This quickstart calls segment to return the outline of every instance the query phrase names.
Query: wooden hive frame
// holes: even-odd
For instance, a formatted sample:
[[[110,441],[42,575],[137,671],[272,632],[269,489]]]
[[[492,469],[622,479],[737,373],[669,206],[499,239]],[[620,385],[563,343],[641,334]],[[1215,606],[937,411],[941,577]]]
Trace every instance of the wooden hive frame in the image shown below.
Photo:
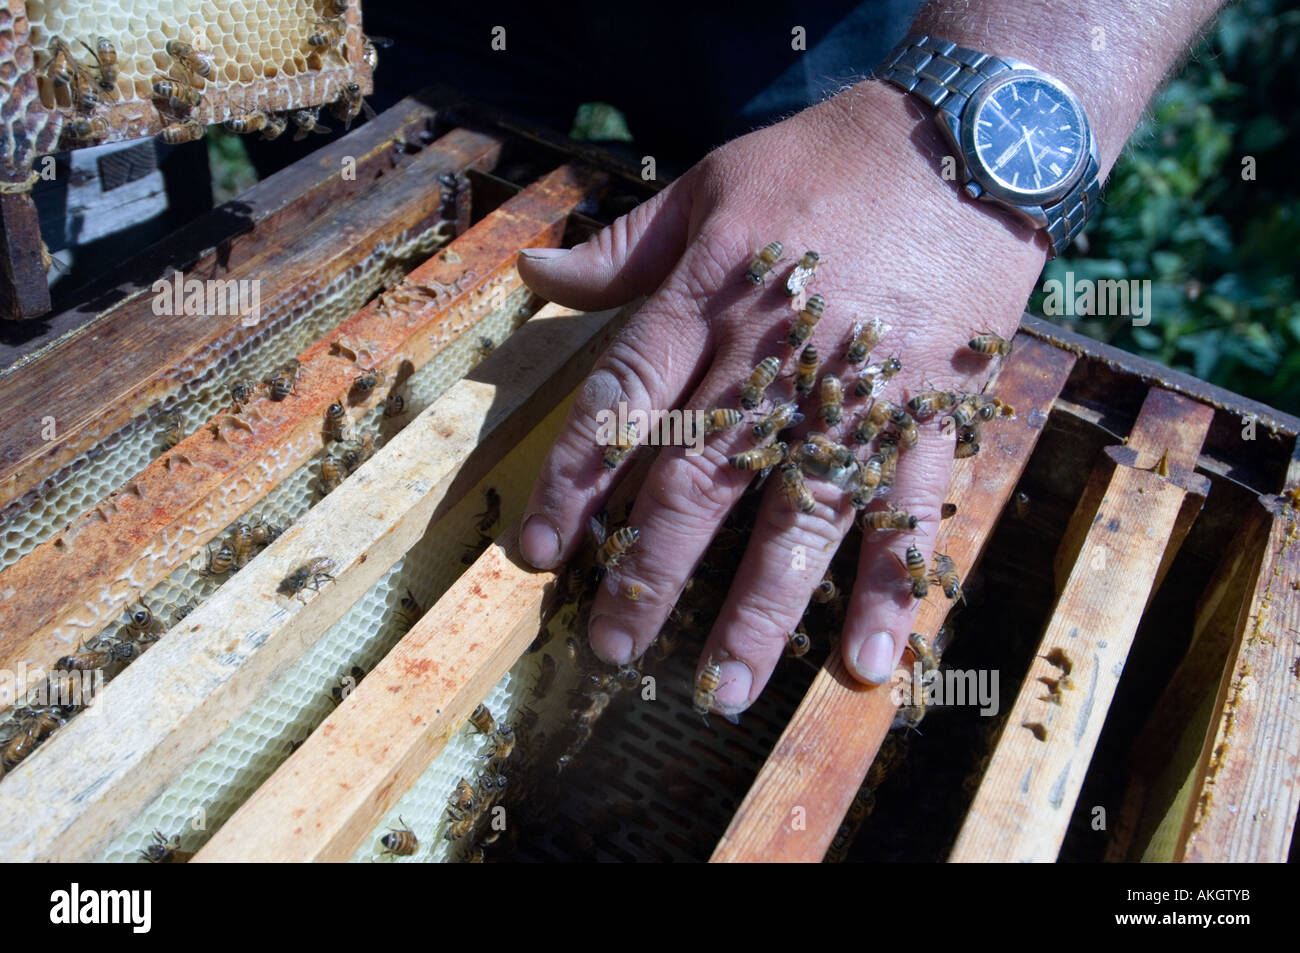
[[[1300,706],[1291,633],[1297,608],[1294,498],[1278,495],[1300,482],[1295,443],[1300,421],[1027,317],[992,386],[1017,414],[988,428],[982,453],[957,463],[936,545],[964,568],[977,565],[1048,432],[1085,433],[1083,478],[1056,543],[1053,604],[948,855],[952,860],[1055,860],[1098,754],[1108,713],[1162,590],[1176,583],[1186,548],[1231,492],[1245,523],[1219,554],[1194,616],[1194,633],[1132,746],[1132,763],[1107,849],[1109,858],[1277,860],[1286,858],[1300,798],[1293,766],[1300,757]],[[105,718],[76,718],[0,783],[0,809],[15,819],[0,836],[5,859],[90,859],[269,683],[580,382],[621,323],[622,314],[581,315],[548,306],[396,435],[367,463],[105,689]],[[520,190],[487,174],[518,141],[557,143],[489,112],[412,102],[357,131],[368,174],[388,181],[355,188],[294,171],[283,202],[228,244],[230,268],[261,261],[291,268],[297,253],[329,257],[323,246],[283,247],[283,235],[332,202],[372,213],[362,243],[416,227],[449,202],[461,209],[456,242],[305,351],[303,389],[294,403],[268,407],[249,433],[214,420],[222,442],[200,429],[169,454],[189,461],[170,470],[163,455],[108,512],[37,548],[0,575],[16,596],[2,605],[7,663],[63,655],[91,594],[106,591],[93,616],[101,624],[190,550],[216,535],[266,484],[224,501],[217,486],[272,445],[304,460],[325,406],[346,392],[355,364],[330,351],[332,342],[365,340],[377,366],[394,373],[402,360],[421,361],[472,326],[456,310],[517,287],[512,257],[523,245],[557,243],[609,176],[571,162]],[[349,858],[460,727],[487,690],[521,657],[554,604],[557,576],[521,567],[509,527],[397,643],[360,686],[205,844],[195,860],[337,860]],[[843,834],[844,819],[895,718],[889,695],[853,683],[833,651],[816,674],[713,849],[714,861],[821,860]],[[34,491],[98,442],[184,385],[184,359],[245,333],[235,322],[156,345],[156,360],[131,389],[111,375],[55,392],[71,421],[54,446],[38,446],[21,432],[3,438],[7,500]],[[11,411],[36,382],[56,379],[52,355],[74,353],[87,337],[73,334],[0,380],[0,406]],[[323,553],[334,561],[333,579],[299,601],[274,592],[289,571]],[[141,300],[128,294],[97,319],[128,338],[139,332]],[[923,601],[915,630],[933,637],[946,621],[948,602]],[[198,508],[203,528],[160,548],[167,526]],[[470,226],[467,204],[497,189],[513,196]],[[450,113],[476,120],[426,144],[413,141]],[[148,556],[158,563],[115,592],[111,583]],[[437,173],[477,184],[445,194],[427,180]],[[51,578],[48,596],[14,583]],[[109,386],[125,393],[123,401],[95,402]]]

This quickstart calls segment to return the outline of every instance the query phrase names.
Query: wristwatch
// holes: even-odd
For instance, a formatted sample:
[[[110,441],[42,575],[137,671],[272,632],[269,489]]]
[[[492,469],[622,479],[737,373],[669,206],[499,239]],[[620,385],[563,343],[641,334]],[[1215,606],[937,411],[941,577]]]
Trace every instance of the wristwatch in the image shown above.
[[[1096,204],[1099,192],[1097,146],[1080,101],[1062,81],[1025,63],[1005,57],[999,58],[928,35],[910,35],[889,54],[875,75],[915,95],[936,110],[936,122],[955,151],[961,185],[968,196],[1007,208],[1047,232],[1051,257],[1061,254],[1083,227]]]

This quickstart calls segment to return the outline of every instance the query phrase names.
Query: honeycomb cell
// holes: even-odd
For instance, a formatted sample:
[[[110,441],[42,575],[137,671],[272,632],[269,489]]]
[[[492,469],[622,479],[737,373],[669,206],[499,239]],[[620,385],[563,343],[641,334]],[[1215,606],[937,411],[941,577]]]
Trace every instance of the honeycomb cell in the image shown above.
[[[27,5],[27,12],[28,20],[34,24],[39,21],[44,21],[47,15],[45,5],[41,0],[32,0]]]
[[[255,78],[254,68],[248,64],[241,64],[238,73],[240,82],[246,83],[250,83],[254,82]]]
[[[283,63],[282,68],[283,74],[287,77],[292,77],[297,75],[298,70],[292,60]]]
[[[235,83],[240,80],[240,66],[237,62],[229,61],[222,67],[222,72],[228,82]]]

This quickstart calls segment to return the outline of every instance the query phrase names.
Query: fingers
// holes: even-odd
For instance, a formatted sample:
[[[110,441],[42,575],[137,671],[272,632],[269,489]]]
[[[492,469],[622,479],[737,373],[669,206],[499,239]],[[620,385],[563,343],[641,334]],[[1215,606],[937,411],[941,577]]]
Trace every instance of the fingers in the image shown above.
[[[533,487],[520,534],[521,556],[537,568],[550,569],[571,556],[584,535],[587,518],[597,511],[627,460],[612,469],[604,465],[605,453],[619,429],[620,410],[625,421],[634,421],[637,411],[648,415],[653,409],[678,407],[682,396],[702,373],[712,345],[704,318],[678,292],[666,288],[655,295],[630,321],[584,383]],[[642,426],[637,437],[644,442],[648,434]]]
[[[754,530],[726,601],[700,658],[701,667],[711,658],[721,664],[720,686],[714,696],[719,709],[729,715],[747,708],[763,690],[785,650],[789,636],[798,625],[812,593],[825,574],[840,543],[850,527],[855,513],[842,490],[822,481],[809,479],[807,485],[816,503],[812,514],[799,511],[786,497],[776,473],[758,512]]]
[[[571,249],[541,248],[521,250],[516,263],[521,277],[531,290],[545,298],[573,308],[590,311],[618,306],[657,289],[683,255],[688,239],[690,189],[680,179],[652,199],[632,210],[589,240]]]
[[[918,447],[902,453],[895,483],[888,502],[918,517],[916,533],[884,532],[865,529],[856,581],[851,594],[843,638],[843,655],[847,669],[862,682],[877,684],[887,682],[900,658],[920,602],[911,593],[906,572],[900,562],[911,544],[921,552],[927,574],[932,563],[934,541],[938,531],[943,497],[949,484],[953,461],[954,437],[934,423],[922,425]],[[927,598],[946,598],[938,587],[930,585]]]
[[[671,446],[660,450],[639,491],[628,522],[641,532],[635,548],[617,569],[611,585],[601,586],[594,601],[589,632],[593,651],[606,662],[622,665],[643,654],[658,634],[679,595],[727,515],[755,474],[729,466],[728,456],[753,448],[752,422],[747,421],[728,430],[705,437],[696,447]],[[730,372],[739,362],[725,359],[718,361],[688,405],[700,409],[735,405],[736,374]]]

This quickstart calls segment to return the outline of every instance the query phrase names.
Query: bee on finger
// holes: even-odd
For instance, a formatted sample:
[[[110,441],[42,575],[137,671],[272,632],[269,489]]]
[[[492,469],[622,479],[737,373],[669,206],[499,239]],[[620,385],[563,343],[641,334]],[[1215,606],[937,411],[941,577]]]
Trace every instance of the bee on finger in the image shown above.
[[[899,560],[905,570],[913,597],[917,599],[923,599],[928,593],[928,582],[926,572],[926,561],[920,550],[914,545],[910,545],[906,551],[905,560]]]
[[[985,330],[970,339],[969,344],[970,349],[982,355],[989,356],[1005,356],[1010,354],[1012,349],[1011,342],[993,332]]]
[[[934,558],[934,567],[932,578],[943,590],[946,597],[951,600],[963,598],[960,580],[954,561],[947,554],[935,553]]]
[[[775,379],[780,369],[780,360],[774,356],[769,356],[761,361],[753,370],[747,382],[742,385],[741,400],[742,407],[746,410],[753,410],[762,402],[765,391]]]
[[[895,405],[886,400],[881,399],[873,402],[864,414],[860,416],[854,431],[854,440],[860,444],[868,444],[876,438],[891,419],[895,410]]]
[[[901,531],[905,532],[914,531],[919,523],[917,517],[891,505],[887,509],[863,514],[862,523],[864,529],[868,528],[878,531]]]
[[[979,436],[977,428],[973,426],[958,428],[954,453],[955,459],[961,459],[971,457],[977,454],[980,449]]]
[[[802,294],[812,279],[820,261],[820,254],[812,250],[806,251],[792,270],[785,284],[785,293],[787,297],[795,298]]]
[[[610,570],[618,565],[640,536],[640,530],[630,526],[623,526],[611,533],[607,529],[606,520],[592,517],[589,522],[589,527],[597,543],[596,560],[597,566],[605,570]]]
[[[742,470],[765,470],[780,464],[787,458],[789,452],[787,443],[779,441],[770,445],[743,452],[729,457],[729,462],[732,467]]]
[[[789,462],[781,465],[780,471],[782,480],[782,488],[787,500],[793,508],[807,514],[813,513],[816,508],[816,502],[805,481],[799,463],[795,462]]]
[[[381,843],[385,849],[384,854],[391,854],[399,856],[408,856],[414,854],[419,844],[418,839],[414,832],[399,815],[398,821],[404,826],[399,829],[392,829],[381,838]]]
[[[606,447],[602,460],[603,466],[608,469],[616,469],[626,458],[637,445],[639,440],[639,433],[637,424],[630,422],[620,427],[612,443]]]
[[[693,708],[696,713],[706,717],[716,704],[715,694],[721,683],[721,665],[710,658],[697,677],[693,697]]]
[[[855,322],[850,335],[850,343],[844,359],[847,364],[854,365],[862,363],[867,357],[870,351],[876,347],[890,327],[878,318],[874,318],[867,322]]]
[[[764,440],[781,431],[798,424],[803,420],[803,415],[798,412],[798,404],[793,401],[777,404],[771,412],[753,426],[752,432],[756,440]]]
[[[891,488],[896,478],[899,455],[898,444],[894,440],[882,438],[878,448],[878,454],[881,460],[881,475],[877,495],[883,495]]]
[[[891,356],[882,362],[870,365],[864,368],[855,384],[853,393],[856,397],[863,398],[874,397],[882,391],[884,384],[902,370],[902,364],[899,358]]]
[[[908,402],[907,406],[915,417],[920,418],[930,417],[941,411],[951,409],[959,403],[959,395],[951,391],[929,390],[913,396]]]
[[[810,394],[816,385],[817,375],[820,363],[818,353],[815,347],[809,343],[801,352],[798,360],[796,370],[795,387],[798,394]]]
[[[804,471],[842,488],[850,487],[857,479],[860,467],[851,449],[828,438],[824,433],[812,432],[807,435],[797,451],[797,459]]]
[[[737,425],[743,421],[744,416],[739,410],[718,408],[705,412],[705,435],[710,434],[728,429]]]
[[[816,326],[824,315],[825,305],[824,297],[819,294],[813,294],[808,300],[800,312],[793,325],[787,339],[788,344],[794,348],[802,347],[812,335]]]
[[[842,382],[836,375],[827,374],[822,378],[820,388],[821,405],[819,411],[819,417],[829,426],[835,426],[842,422],[844,393]]]
[[[902,407],[895,407],[891,413],[890,420],[898,430],[899,436],[899,446],[906,449],[914,449],[919,443],[919,433],[914,418]]]
[[[746,278],[751,284],[756,286],[762,284],[766,276],[781,259],[783,252],[783,244],[779,241],[773,241],[766,245],[756,253],[746,272]]]

